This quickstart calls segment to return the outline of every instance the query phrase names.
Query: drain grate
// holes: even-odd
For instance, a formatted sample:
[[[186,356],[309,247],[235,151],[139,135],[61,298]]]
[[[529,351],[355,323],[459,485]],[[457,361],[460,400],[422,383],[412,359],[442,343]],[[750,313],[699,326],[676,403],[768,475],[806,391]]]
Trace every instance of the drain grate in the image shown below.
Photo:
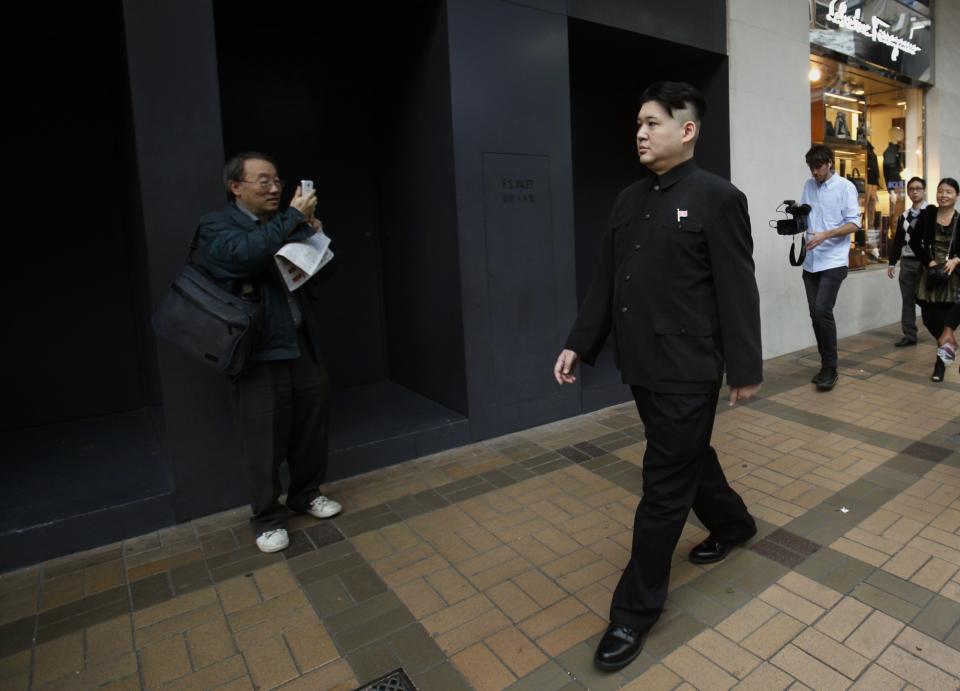
[[[401,667],[378,679],[358,688],[356,691],[416,691],[418,690]]]

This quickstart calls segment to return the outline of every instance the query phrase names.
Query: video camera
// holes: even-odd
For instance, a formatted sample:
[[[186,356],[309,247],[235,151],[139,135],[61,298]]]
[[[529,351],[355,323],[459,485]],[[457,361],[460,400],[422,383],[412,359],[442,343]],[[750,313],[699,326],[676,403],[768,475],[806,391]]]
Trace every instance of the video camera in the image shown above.
[[[787,218],[771,220],[769,225],[776,230],[779,235],[792,235],[805,234],[809,226],[808,218],[811,208],[809,204],[796,205],[795,200],[786,200],[776,208],[776,212],[786,214]],[[801,239],[799,256],[796,255],[796,245],[792,241],[788,260],[792,266],[801,266],[804,261],[806,252],[805,243],[806,245],[805,235]]]

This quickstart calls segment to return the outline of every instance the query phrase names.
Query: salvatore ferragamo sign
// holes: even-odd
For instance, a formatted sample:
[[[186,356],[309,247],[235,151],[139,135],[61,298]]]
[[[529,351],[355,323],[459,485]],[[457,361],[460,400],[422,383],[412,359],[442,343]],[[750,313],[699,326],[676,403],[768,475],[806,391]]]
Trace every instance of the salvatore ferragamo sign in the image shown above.
[[[847,2],[843,1],[831,0],[826,17],[827,22],[861,35],[877,43],[885,45],[891,48],[891,59],[895,61],[899,57],[901,52],[916,56],[922,48],[909,40],[886,31],[891,25],[877,16],[871,16],[869,24],[861,19],[861,9],[854,10],[852,14],[848,14]]]

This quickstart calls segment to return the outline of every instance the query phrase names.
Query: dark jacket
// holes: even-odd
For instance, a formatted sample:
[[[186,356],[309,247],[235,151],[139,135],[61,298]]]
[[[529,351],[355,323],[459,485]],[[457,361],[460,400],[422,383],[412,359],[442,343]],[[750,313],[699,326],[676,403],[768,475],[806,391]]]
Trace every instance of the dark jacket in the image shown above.
[[[924,266],[928,266],[930,261],[934,259],[934,245],[936,233],[936,223],[938,207],[930,204],[921,214],[917,221],[916,232],[912,233],[911,247]],[[954,236],[953,243],[948,249],[947,258],[956,257],[960,248],[960,229]],[[954,218],[957,218],[958,212],[954,211]]]
[[[592,365],[612,328],[617,359],[625,383],[664,393],[714,392],[721,386],[725,366],[730,386],[753,385],[763,381],[758,292],[754,274],[751,231],[745,196],[727,180],[701,170],[691,159],[661,176],[636,182],[618,194],[602,244],[600,266],[565,346]]]
[[[197,264],[236,294],[242,294],[245,283],[252,286],[255,297],[262,301],[264,310],[262,326],[258,335],[253,358],[258,361],[296,359],[299,355],[296,330],[288,297],[299,307],[315,358],[320,361],[319,343],[322,331],[319,310],[316,276],[292,294],[287,292],[275,263],[274,254],[287,242],[305,239],[315,231],[305,223],[303,215],[293,207],[278,213],[265,223],[254,221],[232,202],[225,209],[205,215],[200,221]]]
[[[914,230],[909,233],[910,237],[908,242],[907,235],[907,231],[909,227],[908,216],[910,209],[903,212],[898,218],[897,224],[889,255],[889,265],[894,267],[900,259],[904,245],[909,246],[919,260],[917,249],[919,246],[919,236],[916,229],[925,210],[927,207],[921,211],[914,226]]]

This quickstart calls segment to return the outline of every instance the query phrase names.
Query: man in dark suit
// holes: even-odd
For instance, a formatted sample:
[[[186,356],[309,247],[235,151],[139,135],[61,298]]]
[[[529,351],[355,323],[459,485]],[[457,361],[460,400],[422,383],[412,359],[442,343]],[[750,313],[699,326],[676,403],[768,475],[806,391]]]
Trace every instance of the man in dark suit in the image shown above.
[[[648,87],[641,99],[636,138],[639,159],[653,174],[619,193],[602,243],[600,267],[553,372],[559,384],[573,383],[573,371],[580,359],[592,365],[612,328],[622,381],[630,385],[648,440],[643,462],[643,495],[636,513],[631,557],[612,598],[610,624],[597,649],[594,662],[601,669],[617,671],[639,655],[645,635],[660,616],[667,596],[671,558],[691,507],[709,531],[709,537],[690,552],[690,561],[701,565],[722,560],[733,546],[748,541],[756,532],[756,525],[738,494],[729,487],[710,439],[725,366],[731,404],[755,395],[762,379],[762,365],[758,292],[754,275],[751,232],[745,196],[729,182],[697,167],[693,157],[705,107],[703,96],[687,83],[659,82]]]
[[[263,321],[254,350],[253,361],[234,379],[243,466],[246,472],[253,515],[251,521],[257,545],[263,552],[276,552],[290,545],[286,527],[289,510],[325,519],[341,512],[340,504],[323,496],[319,488],[324,478],[327,456],[327,406],[330,383],[319,352],[322,324],[315,278],[293,293],[287,290],[274,260],[275,253],[287,242],[306,239],[322,227],[314,215],[317,200],[313,192],[303,196],[299,186],[288,209],[279,210],[282,185],[271,157],[249,151],[233,157],[224,167],[224,183],[232,202],[224,209],[202,217],[199,230],[198,265],[238,294],[251,294],[263,303]],[[290,485],[285,506],[279,503],[281,489],[279,469],[285,459],[289,465]]]

